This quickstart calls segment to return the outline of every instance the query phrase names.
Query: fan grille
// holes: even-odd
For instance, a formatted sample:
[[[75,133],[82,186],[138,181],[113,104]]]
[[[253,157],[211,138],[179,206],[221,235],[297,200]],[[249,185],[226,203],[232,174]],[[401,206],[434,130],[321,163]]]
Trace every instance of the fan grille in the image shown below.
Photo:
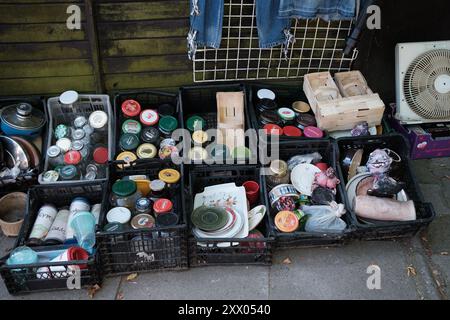
[[[409,105],[411,110],[423,118],[433,120],[450,118],[450,92],[439,92],[436,87],[437,82],[442,82],[440,79],[450,77],[450,50],[442,49],[430,51],[416,58],[411,64],[407,70],[403,84],[403,88],[406,100]],[[444,83],[440,85],[450,86],[450,83]]]

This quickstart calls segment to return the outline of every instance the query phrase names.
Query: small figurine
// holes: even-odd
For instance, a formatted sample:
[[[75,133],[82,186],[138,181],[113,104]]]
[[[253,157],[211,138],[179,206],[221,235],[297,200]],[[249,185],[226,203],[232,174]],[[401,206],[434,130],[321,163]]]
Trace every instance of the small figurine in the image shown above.
[[[368,136],[370,135],[369,131],[369,127],[367,122],[363,122],[355,126],[351,131],[351,136],[354,137],[364,136]]]
[[[340,181],[336,176],[335,171],[332,167],[330,167],[325,171],[315,174],[315,179],[313,183],[312,190],[316,189],[318,187],[329,188],[327,189],[335,190]]]
[[[367,168],[374,178],[373,188],[367,191],[369,195],[381,197],[389,197],[394,195],[398,193],[403,189],[405,184],[397,181],[389,176],[388,173],[391,168],[391,164],[394,162],[400,162],[401,160],[400,156],[391,150],[387,149],[377,149],[370,154],[369,159],[367,163]],[[398,159],[393,159],[390,155],[391,153],[396,155]]]

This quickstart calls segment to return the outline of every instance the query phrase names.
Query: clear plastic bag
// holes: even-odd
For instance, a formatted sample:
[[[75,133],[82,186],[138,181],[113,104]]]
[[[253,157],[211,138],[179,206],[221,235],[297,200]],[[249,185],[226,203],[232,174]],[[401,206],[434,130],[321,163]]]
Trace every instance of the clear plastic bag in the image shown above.
[[[303,206],[302,210],[308,217],[305,227],[305,232],[339,233],[343,232],[347,226],[346,222],[341,219],[342,215],[346,213],[344,206],[345,205],[334,203],[328,206]]]

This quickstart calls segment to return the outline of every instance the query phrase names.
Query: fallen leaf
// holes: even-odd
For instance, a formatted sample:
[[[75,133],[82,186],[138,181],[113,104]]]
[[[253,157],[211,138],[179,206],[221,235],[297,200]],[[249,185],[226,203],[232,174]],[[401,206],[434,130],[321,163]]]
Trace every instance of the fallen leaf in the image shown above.
[[[98,284],[96,284],[88,288],[88,295],[90,299],[93,299],[95,295],[101,288]]]
[[[287,258],[283,260],[283,264],[291,264],[292,262],[290,258]]]
[[[417,274],[416,270],[415,269],[412,265],[411,265],[407,267],[407,271],[408,277],[412,276],[416,276]]]
[[[443,251],[445,252],[441,252],[440,255],[444,256],[448,256],[449,254],[449,252]]]
[[[421,238],[424,242],[428,242],[428,239],[425,237],[421,237]]]
[[[126,280],[128,281],[132,281],[136,279],[138,276],[138,274],[137,273],[133,273],[133,274],[128,275]]]
[[[116,300],[123,300],[124,298],[123,292],[121,291],[119,292],[118,293],[116,297]]]

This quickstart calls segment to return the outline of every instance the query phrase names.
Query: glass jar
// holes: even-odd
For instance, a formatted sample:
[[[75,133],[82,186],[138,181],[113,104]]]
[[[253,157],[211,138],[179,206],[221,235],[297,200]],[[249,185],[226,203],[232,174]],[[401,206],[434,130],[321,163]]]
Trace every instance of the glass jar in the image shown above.
[[[177,129],[178,125],[178,121],[175,117],[171,116],[164,116],[160,118],[158,127],[162,137],[165,138],[169,138],[171,137],[173,132]]]
[[[286,162],[282,160],[275,160],[271,162],[269,169],[269,173],[266,177],[267,184],[269,189],[271,189],[277,186],[278,185],[285,184],[289,184],[290,182],[290,178],[288,168],[288,166]]]
[[[50,147],[47,150],[48,164],[53,168],[58,167],[56,166],[64,165],[64,155],[61,150],[58,146],[55,145]]]
[[[151,181],[150,185],[151,193],[151,197],[156,198],[163,198],[165,195],[166,183],[163,181],[158,179],[154,179],[156,180]]]
[[[142,193],[138,190],[136,182],[131,180],[119,180],[114,183],[112,187],[112,205],[119,207],[125,207],[131,210],[134,210],[135,206],[137,200],[142,197]]]
[[[59,172],[60,178],[62,181],[79,180],[80,178],[80,174],[79,170],[76,166],[72,165],[68,165],[63,167],[62,167]]]
[[[142,214],[146,214],[151,215],[152,213],[152,202],[150,199],[143,197],[138,199],[137,200],[135,206],[135,214],[137,215]]]

